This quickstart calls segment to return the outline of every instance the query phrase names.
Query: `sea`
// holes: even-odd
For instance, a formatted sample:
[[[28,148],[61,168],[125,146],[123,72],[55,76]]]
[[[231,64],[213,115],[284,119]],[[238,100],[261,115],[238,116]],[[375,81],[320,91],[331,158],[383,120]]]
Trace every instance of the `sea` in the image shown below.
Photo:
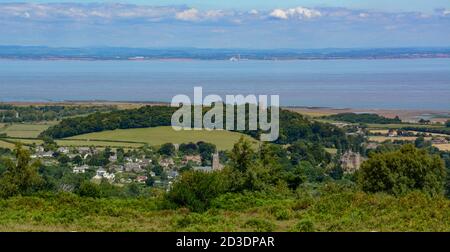
[[[401,109],[450,110],[450,59],[378,59],[374,60],[364,59],[356,60],[341,60],[243,60],[239,61],[217,60],[144,60],[140,61],[124,60],[120,61],[56,60],[0,60],[0,102],[20,101],[25,102],[37,102],[86,101],[90,100],[105,101],[139,101],[170,102],[175,95],[184,94],[193,97],[193,87],[203,87],[203,96],[215,94],[225,98],[225,95],[279,95],[281,105],[288,106],[375,109]]]

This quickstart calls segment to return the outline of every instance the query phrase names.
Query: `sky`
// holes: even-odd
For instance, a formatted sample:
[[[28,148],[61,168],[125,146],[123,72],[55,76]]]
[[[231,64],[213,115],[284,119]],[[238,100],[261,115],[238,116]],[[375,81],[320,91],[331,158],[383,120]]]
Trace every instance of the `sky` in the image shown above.
[[[63,46],[79,47],[90,46],[161,47],[236,48],[316,48],[409,47],[413,46],[428,47],[450,47],[450,0],[315,0],[227,0],[222,1],[188,0],[153,1],[135,0],[126,1],[94,0],[46,1],[42,0],[30,1],[0,0],[0,45],[42,45],[58,47]]]

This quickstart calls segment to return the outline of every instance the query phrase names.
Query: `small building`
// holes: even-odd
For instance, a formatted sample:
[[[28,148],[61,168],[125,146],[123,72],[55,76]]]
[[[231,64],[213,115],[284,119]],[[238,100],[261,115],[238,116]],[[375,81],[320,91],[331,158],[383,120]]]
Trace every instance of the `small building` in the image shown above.
[[[86,170],[90,168],[89,167],[88,165],[83,165],[81,166],[77,166],[73,168],[73,173],[79,174],[80,173],[85,173]]]
[[[159,161],[159,165],[163,166],[162,167],[167,169],[168,168],[173,166],[174,164],[174,160],[171,158],[165,158],[163,159],[162,159]]]
[[[195,171],[210,172],[214,171],[213,170],[211,166],[194,166],[196,167],[191,168]]]
[[[141,183],[145,183],[147,181],[148,177],[146,176],[139,176],[136,178],[136,182]]]
[[[116,162],[117,160],[117,155],[112,155],[110,156],[109,156],[108,160],[111,162]]]
[[[115,174],[111,173],[108,173],[104,168],[100,168],[96,171],[96,175],[92,178],[98,180],[103,179],[103,178],[108,180],[109,181],[114,181],[115,177]]]
[[[59,147],[57,150],[57,152],[64,154],[68,154],[70,152],[69,148],[65,147]]]
[[[391,129],[389,129],[387,136],[390,137],[397,137],[398,135],[398,134],[397,130]]]
[[[139,163],[131,162],[129,163],[125,163],[124,167],[124,171],[129,172],[142,172],[143,170],[140,164]]]
[[[202,160],[200,155],[188,155],[183,157],[182,164],[185,165],[189,163],[190,162],[192,162],[196,164],[201,164],[201,162]]]

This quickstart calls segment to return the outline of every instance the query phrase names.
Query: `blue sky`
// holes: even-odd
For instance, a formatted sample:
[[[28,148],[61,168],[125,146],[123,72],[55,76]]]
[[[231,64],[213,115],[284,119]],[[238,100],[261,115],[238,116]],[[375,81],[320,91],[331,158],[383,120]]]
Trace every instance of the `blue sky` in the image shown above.
[[[319,0],[315,1],[309,0],[240,0],[214,1],[196,0],[184,1],[178,0],[164,1],[160,0],[146,1],[140,0],[122,1],[121,5],[113,1],[76,1],[19,1],[0,1],[0,45],[96,46],[165,47],[252,48],[299,48],[350,47],[396,47],[419,46],[450,46],[450,0],[411,1],[401,0]]]
[[[220,0],[222,1],[214,0],[135,0],[116,1],[114,0],[65,0],[61,1],[43,0],[28,1],[20,0],[0,0],[0,2],[33,2],[37,3],[64,2],[72,3],[76,2],[80,3],[93,2],[111,3],[116,2],[136,4],[159,5],[185,5],[194,6],[198,8],[231,8],[235,9],[256,8],[265,8],[263,9],[298,6],[342,7],[353,8],[359,8],[374,9],[388,11],[424,11],[429,12],[437,8],[441,8],[450,7],[450,0]]]

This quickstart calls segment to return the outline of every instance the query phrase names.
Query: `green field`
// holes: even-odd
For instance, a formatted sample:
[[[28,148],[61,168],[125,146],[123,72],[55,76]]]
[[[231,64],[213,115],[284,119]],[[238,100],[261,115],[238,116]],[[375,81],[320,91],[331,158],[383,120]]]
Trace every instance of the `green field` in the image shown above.
[[[234,143],[236,143],[239,139],[243,135],[239,133],[226,131],[209,131],[203,130],[197,131],[193,130],[187,131],[174,131],[171,127],[168,126],[164,127],[147,128],[127,129],[123,129],[85,134],[71,137],[66,139],[79,140],[90,140],[113,141],[121,141],[135,143],[145,143],[156,146],[166,143],[173,143],[178,144],[183,143],[203,141],[215,144],[219,150],[224,150],[231,149]],[[256,143],[257,141],[249,137],[244,135],[248,139]]]
[[[19,123],[7,124],[3,124],[1,128],[0,129],[0,134],[5,133],[6,133],[8,137],[29,138],[36,138],[42,131],[46,130],[49,126],[56,124],[53,122],[49,122],[47,123],[25,124]]]

